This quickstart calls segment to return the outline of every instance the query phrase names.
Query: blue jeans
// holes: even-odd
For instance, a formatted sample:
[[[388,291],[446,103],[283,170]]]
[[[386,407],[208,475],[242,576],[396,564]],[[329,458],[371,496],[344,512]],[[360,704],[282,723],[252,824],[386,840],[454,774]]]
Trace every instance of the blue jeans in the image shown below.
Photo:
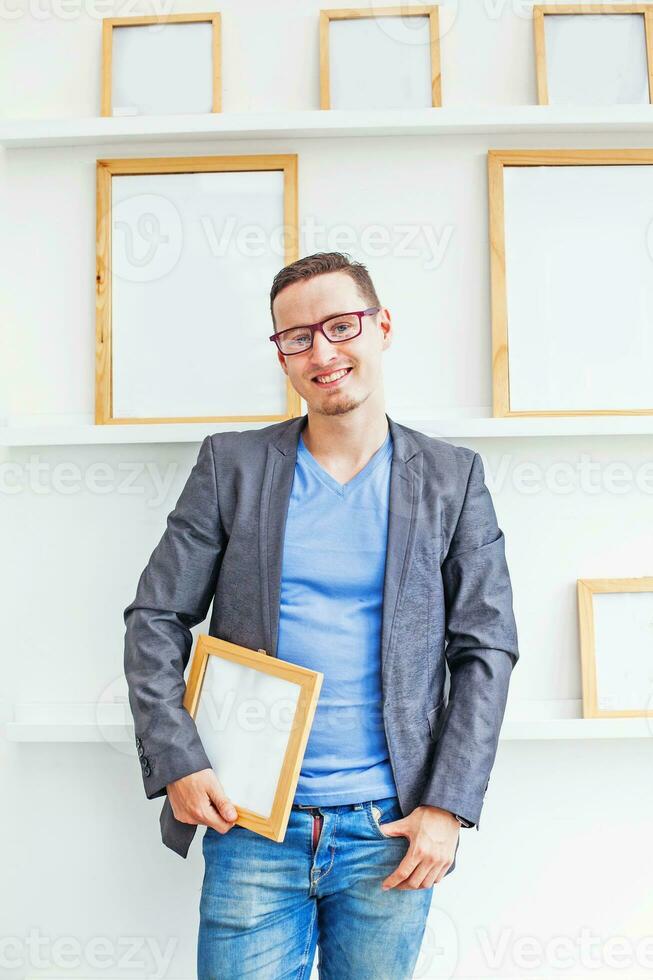
[[[402,817],[397,796],[362,803],[313,807],[292,806],[284,842],[275,842],[235,824],[225,835],[206,827],[202,845],[205,867],[201,898],[197,959],[198,980],[309,980],[317,945],[319,950],[318,970],[321,980],[410,980],[418,957],[434,888],[381,890],[381,882],[397,867],[410,846],[406,836],[387,837],[377,824]]]

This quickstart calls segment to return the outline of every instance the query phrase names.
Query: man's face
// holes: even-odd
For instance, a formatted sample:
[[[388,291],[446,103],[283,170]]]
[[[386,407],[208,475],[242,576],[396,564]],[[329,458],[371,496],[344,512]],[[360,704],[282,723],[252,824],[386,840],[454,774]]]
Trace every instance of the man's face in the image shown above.
[[[328,415],[340,415],[350,412],[364,402],[376,390],[382,387],[381,353],[391,344],[390,314],[383,308],[378,314],[362,317],[362,332],[354,339],[332,344],[319,330],[314,333],[313,346],[310,350],[287,357],[277,350],[279,361],[294,388],[306,402],[312,412]],[[285,287],[275,298],[273,306],[276,321],[275,332],[321,321],[331,316],[365,309],[372,304],[362,297],[353,279],[344,271],[323,274]],[[341,371],[346,368],[345,376],[325,386],[318,379]]]

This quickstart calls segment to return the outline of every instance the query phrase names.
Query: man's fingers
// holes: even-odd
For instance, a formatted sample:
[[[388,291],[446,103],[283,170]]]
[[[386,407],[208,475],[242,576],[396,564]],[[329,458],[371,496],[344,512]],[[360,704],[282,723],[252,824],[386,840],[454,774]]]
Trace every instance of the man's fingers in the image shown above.
[[[227,833],[234,825],[234,821],[227,821],[221,818],[218,812],[212,807],[207,807],[206,811],[199,822],[206,826],[211,828],[222,834]]]
[[[212,768],[187,775],[167,786],[168,796],[176,819],[184,823],[201,824],[212,827],[223,834],[232,827],[238,815],[237,810],[225,794]]]
[[[409,850],[393,873],[384,880],[383,885],[383,889],[394,887],[404,882],[421,862],[422,858],[413,856]]]
[[[207,819],[207,825],[214,827],[214,829],[224,832],[232,826],[238,815],[237,810],[222,790],[216,779],[209,782],[207,789],[207,817],[211,820],[210,824]]]

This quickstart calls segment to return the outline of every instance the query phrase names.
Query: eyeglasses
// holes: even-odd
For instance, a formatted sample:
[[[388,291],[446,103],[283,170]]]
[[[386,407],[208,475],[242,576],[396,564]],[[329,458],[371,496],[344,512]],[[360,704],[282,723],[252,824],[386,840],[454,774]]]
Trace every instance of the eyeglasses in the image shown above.
[[[365,310],[346,313],[331,317],[324,321],[308,325],[290,328],[269,336],[269,340],[275,342],[280,352],[288,356],[306,351],[312,348],[315,331],[319,330],[330,343],[337,343],[347,341],[356,337],[362,332],[362,317],[379,313],[380,307],[373,307]]]

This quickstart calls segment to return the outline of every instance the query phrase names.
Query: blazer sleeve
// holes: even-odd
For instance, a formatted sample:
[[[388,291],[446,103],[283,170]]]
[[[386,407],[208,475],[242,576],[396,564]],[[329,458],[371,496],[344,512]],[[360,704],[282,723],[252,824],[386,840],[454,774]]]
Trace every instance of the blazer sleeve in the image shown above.
[[[492,499],[485,483],[483,464],[479,453],[474,454],[462,506],[447,554],[441,568],[445,601],[445,653],[451,676],[448,704],[442,717],[432,765],[421,796],[421,803],[440,807],[461,815],[479,827],[479,819],[497,749],[500,730],[505,710],[511,673],[519,657],[517,630],[513,610],[513,594],[506,560],[504,534],[498,526]]]
[[[185,689],[184,673],[192,646],[191,628],[205,618],[214,595],[225,544],[225,535],[220,519],[217,482],[212,437],[208,435],[201,444],[197,459],[173,510],[167,518],[167,526],[139,579],[135,598],[123,613],[125,625],[124,670],[128,685],[129,701],[134,720],[136,741],[146,796],[150,799],[166,795],[167,784],[191,773],[211,767],[202,745],[193,719],[182,705]]]

